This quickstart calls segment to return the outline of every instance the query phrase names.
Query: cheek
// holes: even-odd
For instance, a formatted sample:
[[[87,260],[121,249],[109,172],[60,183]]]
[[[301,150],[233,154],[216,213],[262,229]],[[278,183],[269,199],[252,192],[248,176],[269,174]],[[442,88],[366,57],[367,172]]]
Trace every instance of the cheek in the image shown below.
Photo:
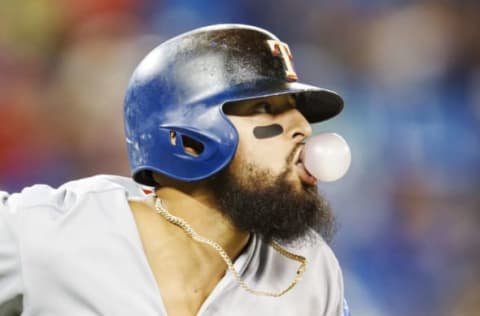
[[[271,138],[269,142],[264,139],[258,139],[254,137],[250,137],[240,142],[238,148],[235,158],[237,166],[241,168],[249,164],[251,164],[262,169],[269,170],[275,174],[283,171],[286,166],[286,158],[288,155],[285,150],[280,141],[277,142],[275,138]]]
[[[283,171],[286,166],[286,160],[289,154],[286,148],[284,138],[281,136],[284,135],[284,128],[278,124],[263,125],[259,122],[250,122],[246,125],[242,120],[235,118],[231,118],[239,134],[239,142],[235,156],[232,162],[232,168],[240,172],[245,168],[247,164],[251,164],[262,169],[269,170],[275,174]]]

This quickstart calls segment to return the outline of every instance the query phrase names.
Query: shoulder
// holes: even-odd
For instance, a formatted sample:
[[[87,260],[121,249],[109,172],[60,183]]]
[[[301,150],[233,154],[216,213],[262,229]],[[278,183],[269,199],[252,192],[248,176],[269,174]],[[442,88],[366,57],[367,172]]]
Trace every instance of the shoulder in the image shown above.
[[[43,184],[38,184],[24,188],[20,193],[14,193],[10,195],[6,192],[0,192],[0,206],[7,207],[15,207],[26,208],[44,205],[56,206],[59,207],[70,204],[75,196],[90,194],[100,193],[109,191],[120,190],[124,191],[133,196],[143,194],[140,185],[136,184],[132,179],[125,177],[110,175],[97,175],[90,177],[76,180],[68,182],[56,188]]]
[[[57,188],[42,184],[39,184],[27,187],[20,192],[11,194],[4,192],[0,192],[0,216],[9,221],[15,222],[20,220],[27,212],[30,216],[32,211],[37,210],[47,210],[51,214],[61,214],[67,212],[73,208],[91,195],[96,195],[100,197],[111,192],[117,191],[130,196],[138,196],[143,194],[140,186],[131,179],[124,177],[109,175],[99,175],[68,182]]]
[[[61,186],[58,190],[63,190],[76,192],[80,194],[99,193],[107,191],[118,190],[122,190],[133,196],[140,195],[142,194],[142,190],[141,186],[133,181],[133,179],[127,177],[112,175],[98,175],[69,182],[68,182]]]

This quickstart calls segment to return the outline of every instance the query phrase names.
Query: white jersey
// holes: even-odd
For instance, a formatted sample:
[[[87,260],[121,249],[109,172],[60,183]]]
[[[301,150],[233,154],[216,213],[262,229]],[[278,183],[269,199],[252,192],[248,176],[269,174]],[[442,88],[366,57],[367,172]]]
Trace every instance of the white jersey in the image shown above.
[[[147,261],[133,215],[129,207],[128,199],[144,195],[140,187],[128,178],[101,175],[68,183],[56,189],[43,185],[37,185],[25,189],[20,193],[10,195],[0,191],[0,316],[16,315],[33,316],[138,316],[167,316],[159,288]],[[308,258],[308,267],[301,281],[288,293],[278,298],[261,297],[250,294],[239,286],[230,272],[226,273],[202,306],[198,314],[206,316],[266,315],[339,316],[344,314],[342,275],[337,260],[328,245],[319,237],[317,244],[293,249],[289,249]],[[255,236],[246,249],[235,262],[235,266],[249,285],[254,288],[271,291],[282,289],[294,278],[298,263],[285,258]]]

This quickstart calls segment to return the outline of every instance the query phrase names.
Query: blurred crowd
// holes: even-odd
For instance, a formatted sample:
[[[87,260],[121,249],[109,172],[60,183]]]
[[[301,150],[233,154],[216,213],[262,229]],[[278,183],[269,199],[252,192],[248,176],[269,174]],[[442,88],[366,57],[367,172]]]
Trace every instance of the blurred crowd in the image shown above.
[[[301,81],[332,89],[343,95],[347,106],[339,117],[313,127],[315,131],[333,131],[343,135],[352,147],[353,161],[349,173],[339,182],[318,185],[330,201],[339,221],[338,233],[332,245],[344,269],[347,299],[354,316],[427,316],[467,316],[480,314],[480,153],[480,5],[477,1],[381,1],[245,0],[240,2],[179,0],[1,0],[0,5],[0,189],[13,192],[35,183],[45,183],[56,186],[66,181],[99,173],[129,175],[122,121],[122,105],[125,88],[132,70],[146,53],[166,38],[196,27],[214,23],[231,22],[251,24],[269,29],[290,45]]]

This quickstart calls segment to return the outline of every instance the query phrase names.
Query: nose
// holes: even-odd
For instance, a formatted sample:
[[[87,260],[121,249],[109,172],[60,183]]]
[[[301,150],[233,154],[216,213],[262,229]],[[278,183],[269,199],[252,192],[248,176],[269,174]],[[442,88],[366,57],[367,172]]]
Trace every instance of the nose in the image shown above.
[[[290,137],[300,142],[312,135],[312,129],[310,124],[297,108],[292,108],[284,113],[283,117],[284,123],[285,128],[286,126],[286,134]]]

